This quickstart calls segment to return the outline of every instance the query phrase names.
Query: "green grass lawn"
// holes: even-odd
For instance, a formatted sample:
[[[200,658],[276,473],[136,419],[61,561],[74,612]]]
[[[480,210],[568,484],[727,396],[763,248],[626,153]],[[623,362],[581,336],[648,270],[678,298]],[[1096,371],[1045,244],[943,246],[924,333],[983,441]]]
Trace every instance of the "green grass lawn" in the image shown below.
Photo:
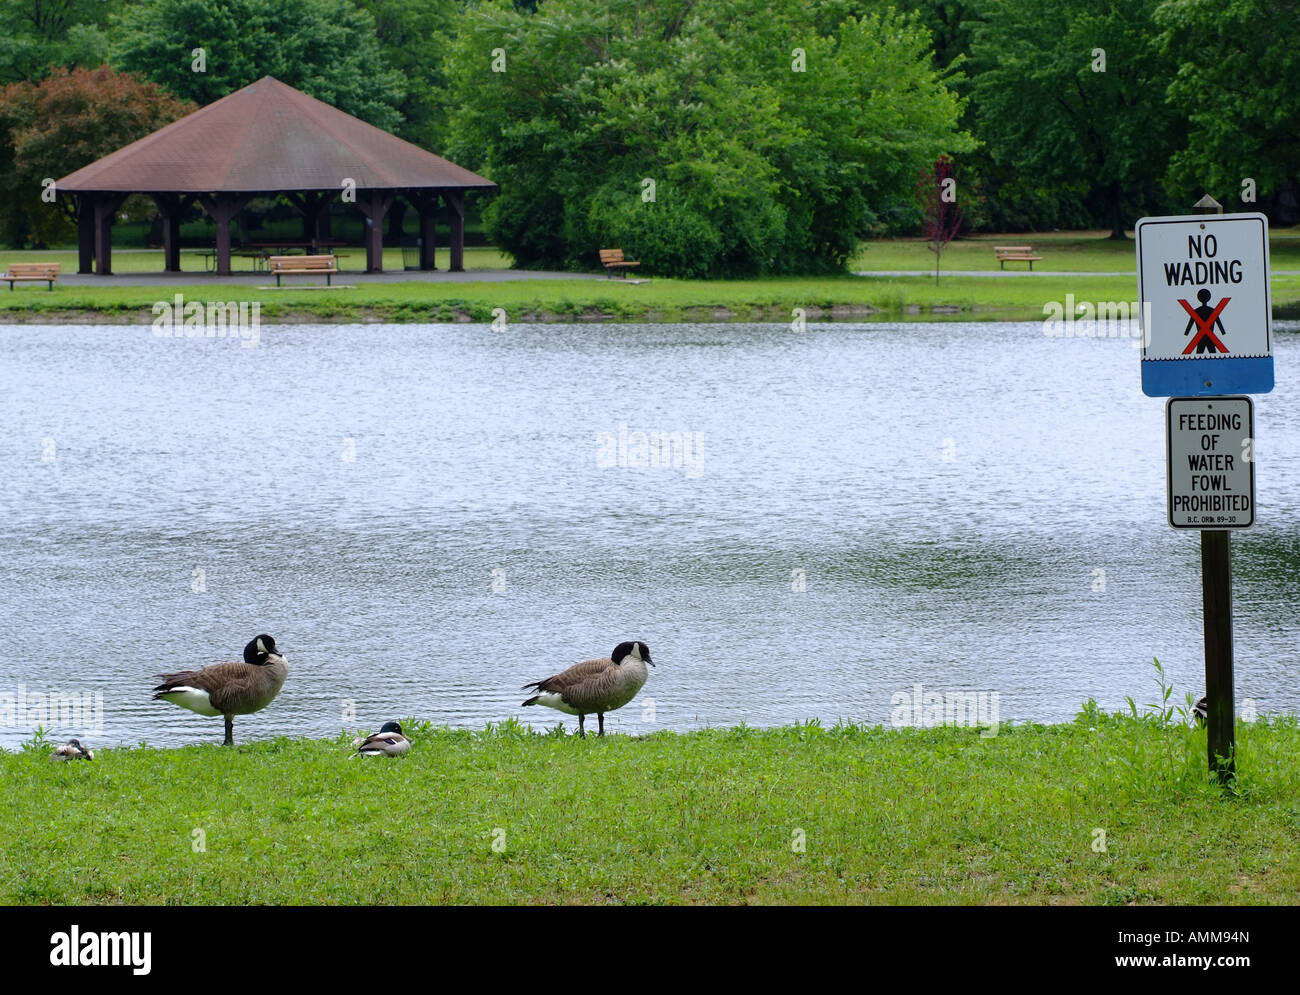
[[[963,317],[1042,320],[1046,302],[1064,302],[1069,293],[1078,301],[1134,301],[1137,291],[1132,243],[1115,243],[1101,237],[1069,233],[1062,237],[1044,236],[1036,242],[1054,260],[1044,271],[1125,272],[1122,276],[1014,276],[994,278],[962,275],[958,267],[990,269],[991,244],[1022,240],[1008,235],[955,243],[947,252],[940,282],[928,277],[778,277],[737,280],[682,280],[652,277],[645,284],[615,279],[532,280],[445,282],[421,280],[373,283],[360,274],[361,256],[343,264],[356,286],[335,290],[320,289],[318,280],[301,279],[279,291],[211,280],[143,286],[57,286],[53,292],[32,284],[10,293],[0,287],[0,319],[49,321],[83,319],[88,312],[105,321],[149,322],[153,303],[177,293],[198,301],[259,300],[262,321],[294,320],[430,322],[491,319],[495,308],[505,308],[508,320],[564,320],[588,317],[621,320],[791,320],[798,308],[811,320],[832,316],[893,318],[947,314]],[[1300,236],[1274,233],[1272,289],[1275,315],[1300,316],[1300,273],[1280,272],[1290,266],[1300,271]],[[924,269],[933,258],[922,242],[893,239],[866,245],[853,266],[890,270]],[[162,266],[160,253],[114,253],[114,268],[121,273],[156,271]],[[510,259],[491,247],[466,249],[466,269],[508,269]],[[40,254],[0,252],[0,264],[49,257],[75,272],[75,252]],[[385,267],[401,268],[400,249],[385,251]],[[446,266],[445,250],[437,261]]]
[[[993,248],[998,245],[1031,245],[1042,259],[1034,263],[1034,272],[1132,272],[1136,280],[1136,246],[1132,238],[1123,242],[1108,239],[1106,232],[1072,232],[979,235],[957,239],[944,249],[941,261],[941,272],[998,270]],[[927,243],[919,239],[889,239],[864,242],[849,263],[849,270],[934,270],[934,255]],[[1275,229],[1270,232],[1270,263],[1273,270],[1300,269],[1300,229]],[[1028,263],[1007,263],[1006,272],[1028,272]]]
[[[7,803],[0,808],[0,903],[663,903],[1056,903],[1077,904],[1296,903],[1300,895],[1300,726],[1292,717],[1239,724],[1237,794],[1225,796],[1205,773],[1205,733],[1156,717],[1106,716],[1089,703],[1073,724],[1008,726],[986,739],[977,730],[799,726],[768,730],[741,728],[599,739],[529,732],[511,722],[479,733],[406,725],[416,744],[405,759],[350,759],[347,741],[278,740],[240,745],[98,750],[95,762],[51,764],[44,749],[0,754]]]
[[[165,286],[61,287],[51,293],[42,288],[0,293],[0,318],[56,320],[95,311],[103,320],[149,323],[152,303],[180,293],[190,301],[259,300],[262,321],[318,319],[338,321],[376,319],[401,322],[436,322],[462,319],[491,320],[494,308],[504,308],[509,320],[563,320],[595,315],[621,320],[716,320],[733,318],[790,321],[795,308],[804,309],[811,320],[841,308],[851,316],[870,312],[880,317],[929,316],[937,309],[968,317],[1043,319],[1046,301],[1064,301],[1067,293],[1082,301],[1132,301],[1137,294],[1131,277],[1081,277],[1001,279],[950,276],[938,284],[926,277],[870,278],[846,276],[718,281],[656,279],[644,284],[588,279],[450,283],[425,282],[369,283],[361,280],[352,288],[333,290],[305,287],[269,291],[219,282]],[[1300,307],[1300,276],[1273,276],[1275,313]]]

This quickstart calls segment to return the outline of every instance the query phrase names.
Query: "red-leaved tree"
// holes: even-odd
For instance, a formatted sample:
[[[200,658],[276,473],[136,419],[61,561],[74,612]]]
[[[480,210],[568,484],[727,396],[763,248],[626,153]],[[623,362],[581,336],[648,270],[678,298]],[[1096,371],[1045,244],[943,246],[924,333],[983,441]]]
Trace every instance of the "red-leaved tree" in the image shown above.
[[[944,249],[955,237],[963,220],[957,200],[957,188],[954,173],[954,164],[951,156],[943,154],[931,166],[922,169],[917,179],[916,194],[922,217],[922,232],[936,258],[936,285],[939,281],[940,259]]]
[[[104,66],[94,70],[56,68],[40,82],[22,81],[0,88],[0,237],[18,247],[55,244],[76,237],[72,198],[59,193],[54,203],[41,198],[48,179],[57,179],[195,110],[195,105],[177,98],[156,85]]]

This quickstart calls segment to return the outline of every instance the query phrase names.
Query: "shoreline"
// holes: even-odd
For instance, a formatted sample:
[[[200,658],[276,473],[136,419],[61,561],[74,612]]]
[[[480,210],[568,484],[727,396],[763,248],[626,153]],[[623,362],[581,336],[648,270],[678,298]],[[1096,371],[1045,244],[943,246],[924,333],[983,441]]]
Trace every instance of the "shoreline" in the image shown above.
[[[647,309],[631,313],[591,307],[565,313],[546,310],[526,310],[510,316],[508,321],[526,324],[558,324],[791,323],[789,308],[778,306],[738,307],[693,305],[680,308]],[[805,322],[818,324],[848,322],[894,323],[942,322],[1018,322],[1041,323],[1048,319],[1039,311],[1021,306],[964,308],[958,305],[906,305],[902,310],[857,304],[803,307]],[[465,307],[444,308],[422,315],[405,308],[366,306],[317,310],[296,305],[288,308],[277,307],[264,313],[260,322],[267,325],[430,324],[486,324],[493,320]],[[22,326],[33,325],[63,326],[76,325],[150,326],[154,317],[150,308],[137,309],[77,307],[24,310],[0,308],[0,325]],[[1300,320],[1300,303],[1273,306],[1274,321]]]
[[[673,309],[647,309],[638,315],[597,308],[584,308],[577,312],[526,311],[510,316],[509,321],[531,324],[588,323],[732,323],[739,322],[790,323],[789,310],[778,306],[754,306],[748,309],[702,305]],[[324,324],[463,324],[491,322],[468,308],[448,308],[425,315],[412,314],[406,309],[360,306],[319,311],[297,306],[282,309],[278,306],[272,310],[263,309],[261,322],[268,325]],[[857,304],[804,307],[806,322],[966,320],[987,321],[1003,320],[1028,321],[1040,320],[1038,316],[1024,308],[982,308],[972,312],[955,305],[909,306],[900,311]],[[80,307],[63,309],[17,310],[0,308],[0,325],[151,325],[154,316],[150,308],[133,309]]]

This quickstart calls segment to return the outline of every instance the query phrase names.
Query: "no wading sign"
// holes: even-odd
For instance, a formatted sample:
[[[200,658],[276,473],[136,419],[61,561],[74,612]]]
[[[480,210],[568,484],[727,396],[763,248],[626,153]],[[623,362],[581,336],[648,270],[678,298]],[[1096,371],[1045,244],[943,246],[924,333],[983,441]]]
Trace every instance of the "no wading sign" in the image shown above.
[[[1274,383],[1269,286],[1268,224],[1264,214],[1253,213],[1143,218],[1135,225],[1143,322],[1142,389],[1149,396],[1252,394],[1271,392]]]
[[[1261,213],[1144,218],[1136,224],[1140,300],[1143,325],[1142,388],[1147,396],[1167,396],[1168,521],[1175,528],[1200,530],[1206,681],[1205,707],[1209,767],[1225,787],[1232,789],[1235,765],[1231,557],[1231,529],[1251,527],[1255,518],[1253,402],[1243,394],[1269,392],[1274,387],[1269,289],[1268,223]],[[1218,206],[1208,197],[1196,206]]]
[[[1172,398],[1167,402],[1168,520],[1174,528],[1197,529],[1249,528],[1253,523],[1255,502],[1254,471],[1253,403],[1249,397],[1213,397]]]

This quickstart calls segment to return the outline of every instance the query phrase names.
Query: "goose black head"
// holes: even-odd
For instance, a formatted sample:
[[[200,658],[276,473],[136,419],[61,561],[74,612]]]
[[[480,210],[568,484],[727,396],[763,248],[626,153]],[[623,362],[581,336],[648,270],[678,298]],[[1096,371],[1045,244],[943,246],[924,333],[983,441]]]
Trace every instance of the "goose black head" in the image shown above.
[[[391,721],[384,724],[380,729],[380,733],[395,733],[402,736],[402,729],[399,722],[395,721]]]
[[[275,640],[269,635],[263,634],[257,636],[245,646],[243,654],[244,661],[251,665],[265,665],[270,655],[281,655],[276,647]]]
[[[629,656],[641,660],[654,667],[647,644],[640,641],[626,641],[619,644],[614,650],[611,658],[616,665],[620,665],[625,658]]]

